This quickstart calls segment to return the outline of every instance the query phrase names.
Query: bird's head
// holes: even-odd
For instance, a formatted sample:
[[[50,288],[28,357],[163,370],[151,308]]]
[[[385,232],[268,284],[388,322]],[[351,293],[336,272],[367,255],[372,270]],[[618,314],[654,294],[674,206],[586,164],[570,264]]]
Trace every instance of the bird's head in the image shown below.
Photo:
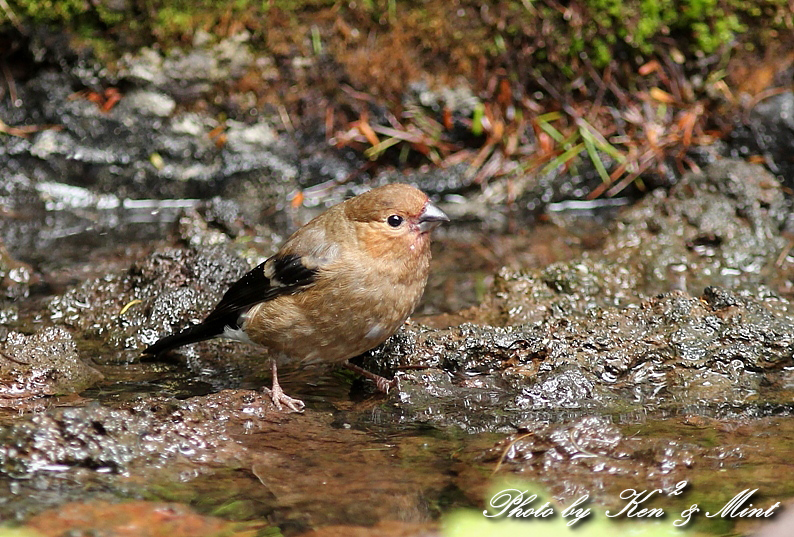
[[[418,255],[425,255],[429,252],[430,232],[440,224],[449,220],[445,213],[432,203],[423,192],[409,185],[403,184],[389,184],[371,190],[345,202],[345,215],[355,224],[359,239],[372,256],[384,258],[412,252]]]

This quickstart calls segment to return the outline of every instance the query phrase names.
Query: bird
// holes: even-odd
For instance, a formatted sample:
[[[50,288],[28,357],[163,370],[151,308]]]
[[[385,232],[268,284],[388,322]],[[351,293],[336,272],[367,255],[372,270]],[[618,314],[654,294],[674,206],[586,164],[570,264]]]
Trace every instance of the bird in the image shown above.
[[[295,412],[303,411],[305,402],[285,395],[278,381],[277,361],[286,360],[303,365],[318,364],[343,365],[375,381],[379,390],[387,392],[394,383],[352,364],[348,360],[380,345],[400,328],[419,303],[429,275],[431,231],[450,219],[424,192],[408,184],[393,183],[374,188],[331,207],[294,232],[274,255],[251,270],[230,286],[216,306],[202,322],[160,339],[143,351],[144,356],[157,357],[174,348],[214,338],[225,338],[268,348],[273,385],[268,391],[275,406],[280,412],[284,406]]]

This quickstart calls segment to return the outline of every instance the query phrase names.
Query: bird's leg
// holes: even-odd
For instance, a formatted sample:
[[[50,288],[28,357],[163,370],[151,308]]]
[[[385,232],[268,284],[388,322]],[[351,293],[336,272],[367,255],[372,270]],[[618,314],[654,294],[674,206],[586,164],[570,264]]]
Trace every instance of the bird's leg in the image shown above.
[[[305,406],[304,401],[287,396],[283,391],[278,381],[276,360],[271,357],[272,383],[272,389],[269,390],[271,399],[278,410],[282,411],[282,403],[295,412],[302,412]]]
[[[382,392],[388,394],[390,389],[397,385],[397,378],[390,380],[375,374],[347,361],[343,365],[348,369],[362,376],[375,382],[377,389]]]

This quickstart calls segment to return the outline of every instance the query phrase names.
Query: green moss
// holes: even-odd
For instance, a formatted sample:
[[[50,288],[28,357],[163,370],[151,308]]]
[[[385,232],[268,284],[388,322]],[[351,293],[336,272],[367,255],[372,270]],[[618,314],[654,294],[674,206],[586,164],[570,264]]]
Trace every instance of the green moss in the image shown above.
[[[159,35],[175,35],[192,33],[196,25],[195,16],[181,9],[177,6],[166,6],[157,11],[155,23]]]
[[[453,3],[440,0],[361,0],[354,3],[335,0],[230,0],[221,3],[210,0],[127,0],[122,11],[110,9],[114,2],[78,0],[7,0],[11,14],[29,24],[57,24],[86,40],[105,39],[109,45],[97,45],[106,51],[116,43],[134,46],[156,42],[166,49],[176,44],[184,45],[197,29],[223,33],[244,26],[271,51],[278,54],[307,53],[305,37],[314,32],[324,51],[344,65],[344,55],[360,49],[365,42],[349,35],[369,35],[385,47],[402,46],[389,57],[411,58],[406,63],[432,72],[442,63],[450,74],[468,76],[485,58],[488,70],[504,68],[523,77],[529,73],[524,65],[531,64],[546,76],[557,74],[570,78],[581,74],[581,58],[586,57],[599,69],[617,58],[664,55],[672,38],[676,48],[689,58],[709,55],[734,42],[760,47],[794,24],[787,0],[573,0],[564,9],[526,0],[501,0],[484,4],[478,0],[459,0]],[[0,10],[0,24],[8,22],[8,14]],[[363,79],[357,81],[362,88],[375,82]]]
[[[42,23],[69,24],[78,29],[86,24],[93,25],[99,24],[109,26],[123,22],[124,14],[110,9],[101,2],[94,3],[83,0],[9,0],[8,7],[13,14],[20,18]],[[3,13],[0,17],[0,22],[9,15]]]
[[[85,13],[88,7],[87,3],[80,0],[19,0],[9,4],[11,9],[19,15],[28,17],[38,20],[67,21],[78,15]]]
[[[4,526],[0,526],[0,537],[41,537],[44,535],[33,529],[27,528],[17,528]]]
[[[598,67],[610,62],[616,49],[627,48],[648,56],[658,50],[660,39],[670,35],[682,42],[681,49],[695,56],[713,53],[721,46],[731,43],[752,28],[762,33],[765,29],[783,29],[787,7],[786,0],[768,0],[758,3],[745,0],[685,0],[681,2],[670,0],[581,0],[564,11],[510,12],[524,20],[510,22],[510,35],[515,35],[514,28],[523,28],[525,37],[538,27],[531,19],[536,16],[559,31],[548,36],[554,43],[553,48],[570,51],[574,55],[584,50]]]

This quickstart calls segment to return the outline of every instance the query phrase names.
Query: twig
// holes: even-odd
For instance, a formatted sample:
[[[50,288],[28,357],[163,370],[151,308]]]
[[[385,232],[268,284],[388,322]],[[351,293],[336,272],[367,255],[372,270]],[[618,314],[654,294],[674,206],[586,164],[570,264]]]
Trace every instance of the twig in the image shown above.
[[[0,9],[2,9],[6,16],[20,33],[25,34],[24,28],[20,22],[16,15],[5,0],[0,0]]]
[[[4,57],[3,59],[0,60],[0,67],[2,70],[6,83],[8,87],[10,100],[12,106],[16,106],[18,96],[14,79],[12,74]],[[1,3],[5,0],[0,0]]]

